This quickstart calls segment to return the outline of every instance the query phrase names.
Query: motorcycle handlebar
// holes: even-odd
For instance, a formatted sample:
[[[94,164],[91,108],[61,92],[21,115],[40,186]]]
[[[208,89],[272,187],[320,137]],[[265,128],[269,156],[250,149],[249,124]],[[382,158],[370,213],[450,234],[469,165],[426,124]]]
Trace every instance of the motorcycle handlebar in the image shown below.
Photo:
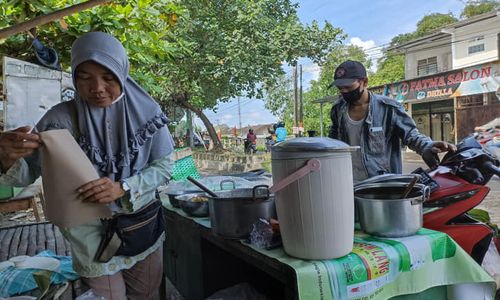
[[[490,161],[486,161],[481,165],[487,170],[488,170],[497,176],[500,177],[500,168],[498,167]]]

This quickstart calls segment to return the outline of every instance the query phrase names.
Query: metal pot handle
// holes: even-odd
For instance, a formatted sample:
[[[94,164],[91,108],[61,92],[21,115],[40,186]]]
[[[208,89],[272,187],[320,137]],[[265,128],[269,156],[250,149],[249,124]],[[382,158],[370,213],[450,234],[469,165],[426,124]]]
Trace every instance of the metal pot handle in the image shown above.
[[[252,199],[254,200],[261,199],[265,199],[269,198],[270,193],[269,188],[269,186],[265,185],[257,185],[252,188]],[[259,195],[258,194],[258,190],[265,190],[265,196]]]
[[[411,201],[411,205],[416,205],[421,204],[428,200],[430,197],[430,187],[425,185],[422,185],[421,183],[421,190],[422,194],[421,197],[417,197],[416,199],[412,199]]]
[[[230,179],[225,179],[221,181],[220,182],[220,186],[221,190],[224,190],[223,185],[225,183],[232,183],[233,186],[232,189],[235,189],[236,187],[235,181]]]

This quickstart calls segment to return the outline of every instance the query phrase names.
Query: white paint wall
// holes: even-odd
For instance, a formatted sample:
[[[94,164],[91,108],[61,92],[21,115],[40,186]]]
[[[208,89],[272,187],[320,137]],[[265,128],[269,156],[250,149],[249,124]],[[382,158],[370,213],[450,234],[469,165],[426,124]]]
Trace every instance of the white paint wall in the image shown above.
[[[453,53],[453,69],[457,69],[474,65],[499,60],[499,55],[498,36],[500,32],[500,16],[497,15],[495,18],[485,20],[455,29],[453,33],[452,43]],[[483,44],[484,42],[484,51],[470,54],[468,52],[469,47],[474,45]],[[474,40],[480,36],[484,38],[481,40]]]
[[[405,79],[412,79],[418,77],[417,70],[417,64],[418,60],[426,59],[432,57],[436,56],[438,68],[437,72],[444,72],[450,70],[452,65],[451,44],[451,37],[443,39],[441,39],[438,41],[430,42],[420,46],[416,47],[410,51],[407,52],[405,58]]]

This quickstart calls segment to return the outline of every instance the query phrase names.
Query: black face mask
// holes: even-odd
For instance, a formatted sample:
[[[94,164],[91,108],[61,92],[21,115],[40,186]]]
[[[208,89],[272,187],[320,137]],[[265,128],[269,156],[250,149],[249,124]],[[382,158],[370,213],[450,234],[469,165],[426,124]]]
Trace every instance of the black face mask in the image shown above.
[[[358,87],[358,88],[349,92],[340,93],[345,101],[349,103],[352,103],[360,99],[362,94],[363,94],[364,90],[361,90],[361,86]]]

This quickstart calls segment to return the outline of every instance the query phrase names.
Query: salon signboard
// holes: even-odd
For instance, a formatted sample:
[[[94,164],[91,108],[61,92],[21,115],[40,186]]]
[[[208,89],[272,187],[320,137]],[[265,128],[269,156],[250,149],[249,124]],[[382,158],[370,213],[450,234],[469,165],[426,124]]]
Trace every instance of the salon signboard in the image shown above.
[[[455,97],[494,92],[500,92],[500,62],[488,63],[432,75],[386,85],[384,91],[384,95],[391,97],[401,102],[406,101],[413,101],[417,100],[422,101],[431,100],[446,99]]]

